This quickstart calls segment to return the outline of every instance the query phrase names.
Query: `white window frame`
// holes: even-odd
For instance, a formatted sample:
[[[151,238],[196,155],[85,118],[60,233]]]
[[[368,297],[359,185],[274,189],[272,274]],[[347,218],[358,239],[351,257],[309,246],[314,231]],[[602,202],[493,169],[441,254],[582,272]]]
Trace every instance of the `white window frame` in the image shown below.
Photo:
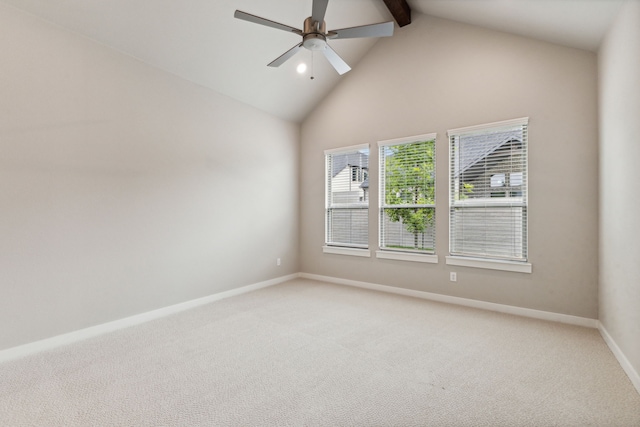
[[[361,144],[351,146],[325,150],[324,152],[325,164],[325,211],[324,215],[325,221],[325,242],[323,246],[323,253],[341,255],[345,255],[361,257],[371,257],[368,243],[363,245],[335,242],[330,242],[330,234],[329,213],[330,209],[354,209],[352,208],[365,209],[367,212],[367,240],[368,238],[369,197],[356,203],[343,203],[331,204],[331,198],[330,194],[331,188],[331,175],[329,172],[329,157],[338,154],[356,153],[361,150],[365,149],[369,151],[369,160],[371,156],[370,144]],[[350,168],[349,173],[349,182],[352,178],[352,171]],[[363,174],[364,178],[363,170],[359,172]]]
[[[378,189],[379,195],[378,230],[378,236],[379,248],[376,252],[376,258],[385,259],[429,263],[438,263],[438,258],[435,252],[435,237],[433,251],[425,251],[405,249],[398,249],[383,247],[383,231],[384,209],[390,206],[398,207],[400,205],[385,205],[385,174],[382,163],[386,160],[382,152],[386,147],[428,141],[434,141],[434,175],[436,172],[436,147],[437,133],[430,133],[407,137],[378,141],[378,179],[379,185]],[[407,205],[404,207],[433,208],[435,213],[436,206],[435,201],[435,176],[434,178],[434,203],[421,205]]]
[[[515,272],[532,273],[532,265],[528,259],[528,213],[523,221],[523,250],[527,257],[523,260],[513,260],[487,256],[475,256],[453,253],[453,235],[452,219],[454,207],[474,207],[507,206],[514,207],[521,206],[528,210],[528,154],[528,131],[529,117],[449,130],[447,134],[449,143],[449,254],[446,258],[446,264],[450,265],[498,270]],[[453,139],[456,137],[488,131],[512,128],[522,126],[525,134],[524,148],[526,157],[522,179],[522,197],[498,198],[486,198],[462,200],[455,200],[454,179]]]

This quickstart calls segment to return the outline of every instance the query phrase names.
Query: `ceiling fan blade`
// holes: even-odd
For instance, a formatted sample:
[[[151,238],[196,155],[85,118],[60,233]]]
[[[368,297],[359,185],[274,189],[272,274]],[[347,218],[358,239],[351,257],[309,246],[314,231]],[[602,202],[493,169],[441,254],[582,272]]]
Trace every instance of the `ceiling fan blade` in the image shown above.
[[[370,37],[385,37],[392,36],[394,31],[394,23],[391,21],[382,23],[360,26],[341,29],[329,31],[327,38],[334,39],[359,38]]]
[[[350,66],[345,62],[328,44],[323,51],[325,56],[338,73],[341,75],[351,70]]]
[[[322,25],[325,15],[328,3],[328,0],[313,0],[312,11],[312,20]]]
[[[297,34],[302,36],[302,31],[293,27],[286,25],[260,17],[238,10],[236,10],[234,14],[235,18],[258,24]]]
[[[281,65],[293,56],[302,48],[303,44],[301,43],[296,45],[292,48],[270,63],[267,65],[270,67],[278,67]]]

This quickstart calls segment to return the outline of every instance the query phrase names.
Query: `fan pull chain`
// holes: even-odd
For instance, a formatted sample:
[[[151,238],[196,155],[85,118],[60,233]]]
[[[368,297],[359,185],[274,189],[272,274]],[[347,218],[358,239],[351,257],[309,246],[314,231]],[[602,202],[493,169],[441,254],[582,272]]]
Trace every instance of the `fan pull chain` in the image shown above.
[[[311,51],[311,74],[310,79],[313,80],[314,78],[314,51]]]

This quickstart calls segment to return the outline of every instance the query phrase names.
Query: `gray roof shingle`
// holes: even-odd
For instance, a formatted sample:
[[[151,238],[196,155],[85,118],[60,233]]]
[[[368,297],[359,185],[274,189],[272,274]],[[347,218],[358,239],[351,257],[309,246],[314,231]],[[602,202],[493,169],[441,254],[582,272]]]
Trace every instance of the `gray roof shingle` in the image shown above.
[[[334,177],[340,173],[345,167],[350,166],[356,166],[368,169],[368,161],[369,157],[368,154],[357,152],[359,153],[339,154],[332,156],[332,177]]]
[[[460,146],[459,163],[458,168],[456,168],[455,174],[463,173],[469,169],[478,162],[486,158],[507,142],[512,141],[522,141],[522,130],[511,130],[475,135],[461,136],[459,142]]]

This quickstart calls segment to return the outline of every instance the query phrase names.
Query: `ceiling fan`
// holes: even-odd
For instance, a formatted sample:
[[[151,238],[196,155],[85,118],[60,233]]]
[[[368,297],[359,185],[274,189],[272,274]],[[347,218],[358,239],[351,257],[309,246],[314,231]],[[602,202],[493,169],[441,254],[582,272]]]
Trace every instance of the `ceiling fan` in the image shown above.
[[[347,63],[328,45],[327,40],[339,39],[373,37],[385,37],[393,35],[394,25],[393,21],[381,23],[327,31],[324,19],[328,0],[313,0],[312,9],[312,15],[304,20],[303,30],[292,27],[244,12],[236,10],[234,14],[235,18],[293,33],[302,37],[302,41],[267,65],[276,68],[284,63],[298,52],[303,47],[311,51],[321,51],[337,72],[341,75],[347,72],[351,69]]]

